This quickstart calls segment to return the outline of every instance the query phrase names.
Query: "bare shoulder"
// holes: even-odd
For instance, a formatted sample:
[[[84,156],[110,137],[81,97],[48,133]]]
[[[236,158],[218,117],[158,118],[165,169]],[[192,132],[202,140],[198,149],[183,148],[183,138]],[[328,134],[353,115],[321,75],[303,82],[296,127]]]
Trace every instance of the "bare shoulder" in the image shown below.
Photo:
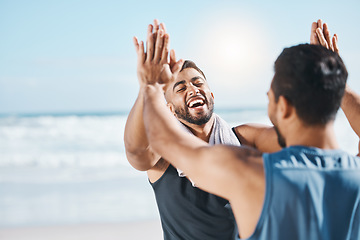
[[[250,130],[260,130],[265,128],[269,128],[273,127],[265,124],[253,123],[245,123],[247,124],[242,124],[235,127],[235,130],[240,132]]]
[[[281,150],[281,148],[278,143],[277,139],[277,135],[275,130],[273,126],[266,125],[262,124],[243,124],[235,128],[235,132],[240,141],[242,145],[250,146],[255,148],[261,152],[275,152]]]
[[[242,145],[251,146],[251,147],[255,147],[255,140],[258,135],[263,131],[271,128],[272,127],[267,125],[261,124],[250,123],[246,124],[243,124],[238,126],[234,128],[234,130]]]

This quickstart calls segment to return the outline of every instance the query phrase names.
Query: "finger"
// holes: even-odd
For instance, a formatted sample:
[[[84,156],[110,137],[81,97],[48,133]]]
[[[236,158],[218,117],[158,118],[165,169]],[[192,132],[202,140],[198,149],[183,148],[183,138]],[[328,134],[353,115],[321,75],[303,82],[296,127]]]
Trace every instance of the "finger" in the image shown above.
[[[146,61],[152,61],[154,54],[154,43],[153,30],[153,26],[150,24],[148,28],[148,31],[146,45]]]
[[[318,39],[316,31],[318,24],[317,22],[313,22],[311,26],[310,42],[310,44],[319,45],[320,43]]]
[[[156,33],[159,29],[160,28],[158,19],[154,19],[154,30]]]
[[[334,51],[335,52],[338,54],[339,54],[338,42],[338,38],[336,34],[335,33],[332,39],[333,43]]]
[[[135,49],[137,53],[139,49],[139,45],[138,40],[136,36],[133,37],[133,41],[135,48]]]
[[[162,54],[160,62],[164,64],[167,63],[168,63],[169,47],[170,43],[170,39],[168,34],[165,34],[164,36],[164,40]]]
[[[139,44],[137,37],[134,37],[133,39],[135,47],[136,53],[137,53],[138,63],[143,63],[145,59],[144,46],[143,42],[142,40]]]
[[[159,21],[158,19],[154,19],[153,23],[154,25],[154,30],[153,34],[154,42],[156,42],[157,34],[160,28]]]
[[[173,48],[170,52],[170,60],[169,64],[171,69],[173,69],[174,66],[176,62],[176,57],[174,49]]]
[[[151,24],[148,25],[147,34],[147,38],[148,38],[152,35],[153,31],[153,25]]]
[[[144,49],[144,43],[142,40],[139,44],[138,57],[138,62],[140,63],[144,63],[146,56]]]
[[[323,31],[324,35],[329,47],[329,49],[333,51],[334,50],[333,47],[330,35],[330,30],[329,32],[328,26],[325,22],[323,25]]]
[[[316,27],[321,28],[322,31],[323,29],[322,30],[323,27],[322,20],[320,19],[318,19],[317,24],[318,26]]]
[[[166,29],[166,28],[164,23],[160,23],[160,29],[164,29],[163,30],[165,34],[167,32]]]
[[[184,61],[185,60],[181,59],[175,63],[172,69],[171,69],[174,75],[179,73],[184,63]]]
[[[318,27],[316,31],[320,44],[321,45],[326,48],[329,49],[329,47],[324,35],[322,30],[319,28]]]
[[[163,46],[164,42],[164,33],[162,29],[161,28],[158,32],[156,39],[155,48],[154,57],[153,61],[157,63],[159,62],[162,55]]]

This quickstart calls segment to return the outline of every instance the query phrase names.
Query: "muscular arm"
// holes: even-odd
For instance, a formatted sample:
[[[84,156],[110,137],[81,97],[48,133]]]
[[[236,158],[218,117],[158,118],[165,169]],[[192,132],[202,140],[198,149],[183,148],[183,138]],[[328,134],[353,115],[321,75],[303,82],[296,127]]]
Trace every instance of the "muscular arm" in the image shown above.
[[[134,105],[130,112],[125,126],[124,139],[125,146],[127,158],[130,164],[135,168],[141,171],[146,171],[153,167],[159,159],[160,155],[156,154],[151,148],[147,139],[144,123],[143,116],[143,104],[144,88],[142,87],[139,92],[138,96]]]
[[[359,95],[352,90],[349,86],[346,86],[345,93],[342,102],[341,107],[345,114],[352,128],[356,134],[360,137],[360,120],[359,122],[360,116],[360,95]]]
[[[348,85],[346,85],[345,92],[342,102],[341,107],[345,114],[351,126],[354,131],[359,137],[360,139],[360,120],[359,122],[360,116],[360,95],[359,95],[352,90]],[[360,153],[360,141],[359,144],[359,152],[358,156]]]
[[[260,124],[244,124],[239,126],[235,127],[235,132],[242,145],[249,146],[255,148],[261,152],[265,152],[269,153],[274,152],[281,150],[281,148],[278,143],[277,136],[274,127],[269,126]]]
[[[137,55],[137,72],[140,88],[138,96],[130,112],[125,127],[124,140],[127,158],[130,164],[135,168],[139,170],[144,171],[151,169],[157,163],[160,158],[160,155],[156,154],[151,148],[147,139],[144,125],[143,114],[143,105],[144,87],[146,83],[146,78],[142,71],[144,64],[158,58],[158,55],[155,53],[157,45],[155,45],[156,39],[162,33],[166,31],[164,24],[159,24],[155,18],[154,25],[149,24],[147,32],[146,51],[145,51],[143,42],[138,42],[138,38],[134,37],[134,44]],[[168,48],[168,41],[158,41],[158,45],[163,42]]]
[[[155,151],[159,153],[171,163],[185,172],[195,183],[200,188],[228,199],[232,206],[238,225],[241,226],[241,232],[242,236],[249,236],[253,231],[259,218],[265,193],[265,184],[261,153],[255,150],[249,148],[220,145],[210,147],[207,143],[183,130],[178,122],[165,105],[161,86],[156,85],[149,85],[145,91],[144,119],[147,135],[150,142]]]

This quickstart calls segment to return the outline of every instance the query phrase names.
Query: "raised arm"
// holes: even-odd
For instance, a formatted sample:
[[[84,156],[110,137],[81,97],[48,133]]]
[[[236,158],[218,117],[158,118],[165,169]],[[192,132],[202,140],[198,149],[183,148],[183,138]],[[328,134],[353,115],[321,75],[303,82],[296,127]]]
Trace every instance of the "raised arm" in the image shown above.
[[[360,139],[360,95],[359,95],[355,92],[347,85],[345,89],[345,93],[342,102],[341,107],[345,114],[351,126],[354,131],[358,136]],[[360,153],[360,141],[359,144],[359,152],[358,156]]]
[[[154,56],[154,45],[156,37],[160,33],[159,29],[165,30],[163,25],[159,25],[157,20],[154,20],[154,26],[150,24],[148,27],[147,36],[147,51],[145,54],[144,44],[141,40],[139,43],[136,37],[134,37],[134,43],[137,56],[137,73],[140,86],[138,96],[129,114],[125,127],[124,136],[124,140],[127,158],[130,164],[135,168],[139,170],[144,171],[151,169],[157,162],[160,158],[160,155],[156,154],[151,148],[147,139],[144,125],[143,114],[143,106],[144,90],[146,85],[141,72],[141,67],[145,61],[151,61]]]
[[[346,86],[344,96],[342,102],[341,107],[345,114],[351,126],[354,131],[360,139],[360,96],[347,85]],[[323,21],[319,20],[312,24],[310,40],[310,44],[320,44],[325,47],[334,51],[339,54],[338,39],[337,35],[335,34],[331,38],[330,32],[326,23],[321,23]],[[360,152],[360,141],[359,143],[359,154]]]

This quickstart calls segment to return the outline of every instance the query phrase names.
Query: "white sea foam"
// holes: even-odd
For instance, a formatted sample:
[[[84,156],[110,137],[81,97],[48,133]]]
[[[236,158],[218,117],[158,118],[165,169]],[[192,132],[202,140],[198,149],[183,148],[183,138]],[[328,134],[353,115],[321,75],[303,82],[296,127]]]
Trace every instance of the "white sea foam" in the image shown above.
[[[49,116],[40,116],[38,117],[18,117],[0,118],[0,167],[13,166],[27,166],[50,167],[76,166],[83,167],[118,166],[127,162],[124,156],[123,133],[126,116],[82,116],[84,117],[72,116],[57,117]]]

